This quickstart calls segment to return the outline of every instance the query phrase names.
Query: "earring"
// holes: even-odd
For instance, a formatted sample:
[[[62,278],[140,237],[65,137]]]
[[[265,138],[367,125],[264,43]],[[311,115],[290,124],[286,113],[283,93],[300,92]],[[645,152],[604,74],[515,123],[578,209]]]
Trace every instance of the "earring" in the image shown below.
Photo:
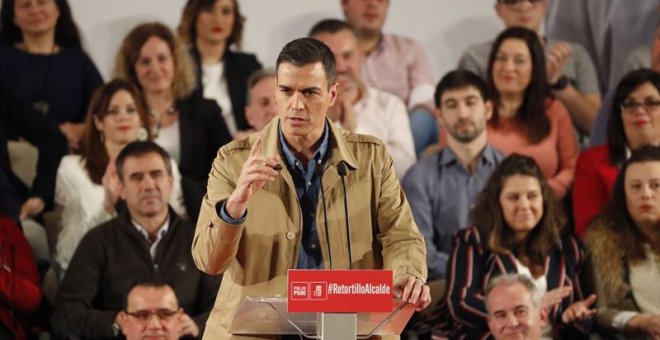
[[[138,140],[141,141],[146,141],[148,138],[148,133],[146,128],[145,127],[141,127],[139,130],[138,135]]]

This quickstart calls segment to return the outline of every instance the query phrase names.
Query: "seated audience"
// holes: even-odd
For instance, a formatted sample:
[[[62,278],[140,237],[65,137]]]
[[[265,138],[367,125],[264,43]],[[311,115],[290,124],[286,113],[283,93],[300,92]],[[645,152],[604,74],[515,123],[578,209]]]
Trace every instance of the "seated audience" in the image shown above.
[[[548,55],[543,64],[548,69],[546,81],[554,97],[568,109],[574,125],[587,137],[601,102],[597,73],[593,63],[583,46],[574,43],[555,40],[540,36],[541,24],[547,12],[547,0],[497,0],[494,9],[507,28],[518,27],[524,27],[534,32],[542,43],[542,47]],[[492,41],[472,46],[464,53],[459,62],[459,67],[470,70],[485,78],[489,77],[490,70],[488,57],[494,47]]]
[[[114,160],[125,145],[139,139],[145,140],[150,139],[150,132],[147,128],[149,119],[144,102],[136,88],[130,82],[118,79],[101,86],[95,94],[90,105],[83,137],[81,155],[67,155],[61,161],[56,180],[55,203],[59,216],[57,237],[54,257],[61,269],[66,270],[79,242],[89,230],[117,215],[116,206],[119,199],[119,187]],[[186,216],[180,184],[181,177],[173,159],[174,188],[170,203],[179,216]]]
[[[595,147],[585,151],[579,157],[575,173],[575,185],[573,189],[573,209],[575,221],[575,234],[583,239],[587,226],[600,211],[610,198],[615,179],[621,166],[628,157],[631,151],[647,144],[660,145],[660,73],[645,68],[631,73],[621,80],[612,98],[612,114],[609,118],[608,129],[608,141],[606,145]]]
[[[182,185],[187,212],[192,220],[196,220],[206,188],[207,177],[217,152],[221,146],[232,140],[217,105],[213,102],[191,94],[195,86],[195,73],[188,54],[169,29],[161,23],[146,23],[137,26],[125,37],[117,55],[115,73],[117,77],[128,80],[139,88],[143,95],[150,113],[151,130],[156,142],[164,148],[179,165],[182,176]]]
[[[402,185],[410,204],[417,225],[425,240],[429,280],[445,279],[452,237],[456,231],[469,227],[468,217],[469,211],[476,203],[480,192],[492,172],[504,157],[501,153],[487,144],[486,124],[492,114],[493,104],[488,94],[485,82],[470,71],[459,70],[448,72],[438,83],[435,94],[437,119],[442,122],[447,134],[447,146],[413,166],[402,180]]]
[[[541,304],[541,295],[532,280],[527,276],[519,274],[502,274],[490,280],[486,288],[484,297],[486,309],[488,313],[488,325],[494,340],[513,339],[541,340],[542,331],[548,323],[548,312]]]
[[[46,116],[53,127],[58,127],[67,137],[70,149],[79,150],[87,106],[96,88],[102,84],[102,77],[90,57],[82,49],[80,35],[67,0],[43,0],[39,1],[21,0],[7,0],[2,2],[0,13],[0,90],[6,91],[10,90],[42,114]]]
[[[255,55],[239,52],[241,45],[245,17],[241,14],[238,0],[188,0],[183,10],[182,16],[178,29],[178,34],[182,42],[188,44],[196,66],[197,74],[197,83],[204,98],[214,100],[221,109],[222,116],[229,131],[234,138],[238,131],[248,130],[250,127],[245,115],[247,79],[255,71],[262,68]]]
[[[153,338],[168,340],[174,340],[187,333],[185,329],[190,323],[190,318],[185,315],[179,305],[175,292],[169,284],[153,280],[139,282],[131,288],[126,297],[124,308],[119,314],[118,325],[127,340],[139,340]]]
[[[337,81],[339,85],[337,98],[328,113],[328,117],[344,128],[357,133],[366,134],[377,137],[383,141],[393,159],[397,175],[400,179],[404,176],[409,167],[415,163],[416,158],[413,139],[408,116],[405,106],[401,100],[394,95],[366,85],[362,80],[361,70],[365,56],[359,47],[356,33],[350,25],[343,21],[332,19],[326,19],[315,24],[309,33],[310,37],[317,39],[327,45],[333,52],[336,62]]]
[[[590,140],[590,145],[593,147],[603,145],[607,143],[607,133],[609,116],[614,106],[611,105],[615,89],[614,87],[606,96],[594,122],[592,129],[592,134]],[[646,61],[655,72],[660,72],[660,18],[657,24],[655,33],[656,33],[652,48],[646,56],[647,57]]]
[[[0,214],[0,339],[12,339],[21,340],[26,339],[26,331],[24,323],[24,317],[33,312],[39,307],[42,297],[35,260],[28,242],[13,218],[4,214]]]
[[[660,280],[660,235],[657,230],[660,219],[660,149],[656,146],[645,146],[632,151],[632,155],[623,165],[614,185],[613,197],[608,208],[587,231],[585,242],[592,264],[595,290],[598,295],[596,321],[605,334],[611,336],[614,332],[623,338],[656,339],[660,337],[660,293],[657,285]]]
[[[493,91],[494,103],[494,111],[488,125],[488,141],[492,146],[506,154],[517,153],[532,157],[540,167],[556,199],[561,199],[568,193],[573,181],[573,174],[578,153],[578,148],[570,118],[564,106],[548,93],[544,52],[537,36],[534,32],[522,27],[514,27],[506,30],[499,35],[493,45],[488,64],[489,74],[488,78],[490,87]]]
[[[472,228],[460,231],[455,235],[448,267],[446,306],[454,324],[453,336],[477,339],[488,335],[487,314],[484,297],[485,287],[490,278],[505,273],[518,273],[530,277],[542,296],[542,306],[547,309],[550,316],[550,325],[542,331],[545,338],[557,332],[569,339],[586,337],[582,323],[575,323],[589,318],[596,311],[588,309],[597,296],[592,295],[585,299],[581,287],[580,278],[585,256],[577,240],[564,232],[565,219],[553,197],[550,187],[537,164],[530,157],[514,154],[504,160],[493,173],[483,190],[475,207],[471,213]]]
[[[367,85],[395,95],[405,103],[410,113],[411,126],[415,145],[416,154],[420,154],[429,145],[437,142],[438,134],[438,128],[433,112],[433,95],[434,83],[432,70],[422,45],[413,39],[383,32],[386,17],[389,4],[389,0],[340,0],[342,8],[347,22],[355,29],[361,49],[365,55],[364,65],[361,70],[361,77]]]
[[[124,299],[134,282],[155,275],[171,283],[185,314],[182,318],[189,321],[184,335],[196,337],[201,335],[218,290],[220,277],[206,275],[196,269],[190,250],[195,229],[176,214],[168,205],[174,181],[169,156],[161,147],[152,142],[133,142],[122,149],[116,159],[116,171],[119,182],[119,194],[126,202],[126,209],[115,218],[91,230],[83,237],[73,257],[59,288],[55,312],[51,319],[53,329],[57,334],[89,339],[115,337],[120,333],[119,321]]]
[[[275,93],[277,89],[277,84],[276,73],[274,69],[269,68],[255,71],[248,79],[247,84],[247,103],[245,107],[245,115],[249,125],[250,129],[237,132],[234,136],[235,140],[245,139],[250,134],[261,131],[273,118],[277,116],[277,105],[275,101]]]

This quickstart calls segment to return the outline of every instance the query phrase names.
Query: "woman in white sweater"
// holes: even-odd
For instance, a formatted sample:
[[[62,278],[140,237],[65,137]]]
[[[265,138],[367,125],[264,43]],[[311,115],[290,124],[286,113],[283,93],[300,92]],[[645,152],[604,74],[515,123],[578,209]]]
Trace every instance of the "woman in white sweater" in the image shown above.
[[[146,110],[146,106],[134,85],[124,80],[113,80],[99,88],[93,96],[86,118],[81,155],[68,155],[63,158],[58,169],[56,181],[55,200],[56,209],[60,214],[57,239],[55,249],[55,259],[62,270],[66,270],[78,244],[88,230],[116,216],[115,207],[119,197],[119,181],[116,174],[114,159],[125,145],[136,140],[151,139],[150,129],[145,128],[149,123],[149,117]],[[177,164],[172,165],[175,182],[174,190],[170,204],[180,216],[187,218],[180,185],[180,176]]]

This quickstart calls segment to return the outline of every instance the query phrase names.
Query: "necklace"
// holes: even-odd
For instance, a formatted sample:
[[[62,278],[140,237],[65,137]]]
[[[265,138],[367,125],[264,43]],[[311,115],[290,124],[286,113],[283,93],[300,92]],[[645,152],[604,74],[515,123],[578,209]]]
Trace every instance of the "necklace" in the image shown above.
[[[152,130],[152,134],[153,138],[157,138],[159,134],[161,127],[161,120],[162,114],[159,114],[158,110],[151,108],[150,111],[150,116],[152,120],[156,124],[153,124]],[[167,115],[171,116],[175,115],[178,111],[178,110],[174,104],[170,106],[163,112]]]

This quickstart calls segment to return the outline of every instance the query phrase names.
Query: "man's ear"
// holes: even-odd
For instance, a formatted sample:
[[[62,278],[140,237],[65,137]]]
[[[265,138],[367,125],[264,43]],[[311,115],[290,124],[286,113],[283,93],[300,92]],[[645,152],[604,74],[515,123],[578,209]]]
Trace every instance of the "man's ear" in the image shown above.
[[[485,101],[486,115],[486,119],[488,122],[491,118],[493,114],[494,108],[494,104],[492,100],[487,100]]]
[[[443,115],[441,108],[437,107],[434,110],[435,118],[436,116],[437,120],[443,124],[444,124],[444,120]]]
[[[546,308],[545,307],[541,307],[539,313],[540,311],[540,320],[541,328],[544,328],[549,322],[548,316],[548,312]]]
[[[339,83],[336,82],[330,87],[328,92],[330,97],[330,106],[333,106],[338,96]]]

